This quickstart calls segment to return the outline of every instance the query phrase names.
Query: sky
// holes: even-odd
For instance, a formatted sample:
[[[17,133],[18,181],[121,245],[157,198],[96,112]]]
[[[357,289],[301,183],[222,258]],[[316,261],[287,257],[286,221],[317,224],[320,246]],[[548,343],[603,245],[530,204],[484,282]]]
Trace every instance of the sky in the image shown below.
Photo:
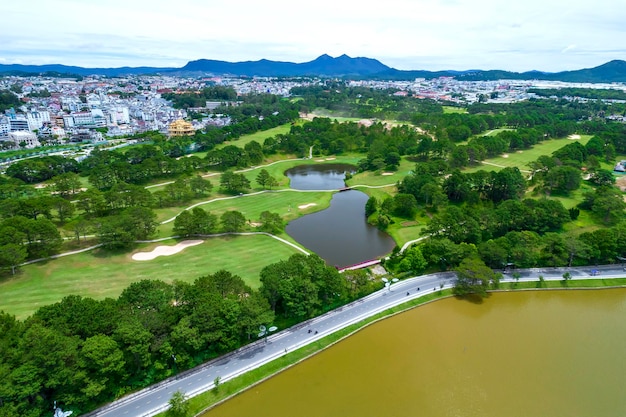
[[[594,67],[614,59],[626,59],[626,0],[346,0],[220,0],[3,0],[0,9],[2,28],[0,32],[0,64],[61,64],[88,67],[118,67],[125,66],[182,67],[189,61],[203,58],[235,62],[262,59],[296,62],[310,61],[323,54],[374,58],[391,67],[406,70],[453,70],[484,69],[560,71]]]

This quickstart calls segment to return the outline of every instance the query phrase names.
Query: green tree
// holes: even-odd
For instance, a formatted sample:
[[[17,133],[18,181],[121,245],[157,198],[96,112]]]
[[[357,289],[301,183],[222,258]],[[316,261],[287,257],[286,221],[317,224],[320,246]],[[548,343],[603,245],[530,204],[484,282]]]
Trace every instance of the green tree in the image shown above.
[[[259,173],[256,178],[256,182],[260,185],[265,189],[269,188],[270,189],[274,186],[278,185],[277,184],[277,180],[269,174],[269,173],[266,169],[262,169]]]
[[[242,174],[237,174],[230,171],[225,171],[221,176],[220,181],[220,185],[222,189],[231,194],[235,194],[240,193],[247,191],[250,187],[250,181]]]
[[[394,209],[393,211],[395,215],[409,219],[412,219],[417,211],[417,202],[415,198],[412,194],[406,194],[398,193],[393,198],[394,206],[393,204]]]
[[[77,173],[71,172],[67,172],[54,177],[51,179],[53,190],[63,197],[67,197],[76,194],[81,188],[81,183],[80,178]]]
[[[190,406],[185,395],[185,393],[180,390],[176,390],[172,395],[168,403],[170,408],[166,414],[176,417],[187,417],[189,412]]]
[[[456,295],[461,296],[465,296],[470,294],[474,294],[482,298],[487,295],[487,290],[492,282],[497,282],[497,277],[493,270],[486,266],[483,261],[476,257],[471,257],[463,260],[459,266],[455,270],[457,274],[457,279],[453,290]]]
[[[375,213],[377,211],[378,207],[378,200],[373,196],[372,196],[368,198],[368,199],[365,206],[365,216],[368,217]]]
[[[246,219],[242,213],[238,211],[226,211],[220,216],[220,220],[222,227],[222,232],[238,232],[242,231],[246,223]]]
[[[189,186],[191,190],[197,197],[207,195],[213,189],[213,185],[210,181],[203,178],[199,175],[196,175],[189,180]]]
[[[261,224],[260,229],[261,230],[268,233],[277,234],[282,232],[284,228],[284,224],[283,220],[280,215],[276,213],[272,213],[268,211],[265,211],[260,214],[260,220]]]
[[[15,275],[16,268],[23,262],[24,262],[27,256],[27,249],[22,245],[12,243],[8,243],[0,246],[0,267],[10,267],[13,275]]]
[[[65,223],[66,219],[74,214],[75,210],[75,205],[71,202],[61,197],[52,198],[52,206],[55,210],[59,219],[59,223]]]

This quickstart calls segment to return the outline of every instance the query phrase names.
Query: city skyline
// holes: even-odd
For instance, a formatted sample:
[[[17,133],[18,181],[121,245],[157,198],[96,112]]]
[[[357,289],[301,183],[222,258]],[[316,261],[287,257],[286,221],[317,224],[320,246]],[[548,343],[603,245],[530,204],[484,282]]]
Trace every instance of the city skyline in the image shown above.
[[[391,67],[404,70],[439,70],[498,69],[522,72],[532,70],[553,72],[594,67],[615,59],[626,59],[626,49],[620,41],[626,36],[626,8],[618,8],[610,0],[599,0],[592,4],[573,3],[559,0],[550,3],[528,0],[522,4],[511,4],[490,0],[477,0],[471,3],[463,0],[432,0],[426,1],[388,0],[383,7],[365,2],[334,2],[323,0],[310,4],[273,0],[262,2],[238,0],[225,4],[195,0],[180,0],[176,3],[112,0],[105,4],[74,0],[53,1],[33,0],[2,5],[5,28],[0,36],[0,63],[33,65],[58,64],[92,67],[152,66],[157,67],[183,67],[189,60],[212,59],[234,62],[263,59],[294,62],[308,62],[323,54],[374,58]]]

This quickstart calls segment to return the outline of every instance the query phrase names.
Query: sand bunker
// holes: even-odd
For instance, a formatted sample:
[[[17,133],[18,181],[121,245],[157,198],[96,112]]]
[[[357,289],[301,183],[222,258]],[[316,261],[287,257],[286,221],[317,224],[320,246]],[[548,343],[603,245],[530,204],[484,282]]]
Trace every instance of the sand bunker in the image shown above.
[[[568,136],[568,139],[575,140],[581,139],[581,136],[577,134],[573,134]]]
[[[503,158],[507,158],[510,156],[507,154],[503,154],[502,156]]]
[[[333,157],[329,157],[327,158],[324,159],[328,161],[330,160],[334,160],[337,158]]]
[[[385,176],[394,175],[394,173],[390,172],[383,172],[381,175]]]
[[[314,203],[309,203],[307,204],[306,204],[298,206],[299,209],[305,209],[309,207],[315,206],[318,204]]]
[[[187,247],[201,244],[204,240],[187,240],[179,243],[173,246],[159,246],[155,248],[150,252],[139,252],[132,255],[132,259],[138,261],[143,261],[152,260],[159,256],[169,256],[180,252]]]

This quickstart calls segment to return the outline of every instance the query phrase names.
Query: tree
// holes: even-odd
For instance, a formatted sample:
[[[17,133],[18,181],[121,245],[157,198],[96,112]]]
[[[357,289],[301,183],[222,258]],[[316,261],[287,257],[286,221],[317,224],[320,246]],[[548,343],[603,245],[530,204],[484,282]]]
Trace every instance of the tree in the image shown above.
[[[190,406],[186,398],[185,393],[180,390],[175,391],[168,402],[170,408],[168,411],[168,415],[175,417],[185,417],[188,415]]]
[[[611,171],[603,169],[599,169],[592,173],[591,174],[589,180],[594,184],[600,186],[612,186],[616,181],[615,177]]]
[[[222,232],[240,232],[244,227],[246,223],[246,219],[242,213],[237,211],[226,211],[220,216],[220,220],[222,227]]]
[[[378,200],[373,196],[372,196],[368,198],[368,199],[365,206],[365,216],[368,217],[375,213],[377,211],[378,207]]]
[[[284,227],[284,223],[280,215],[276,213],[272,213],[268,211],[265,211],[260,214],[260,219],[261,223],[260,230],[270,233],[275,234],[281,233]]]
[[[75,194],[79,191],[81,187],[81,183],[80,178],[77,173],[71,172],[67,172],[51,178],[53,189],[63,197],[67,197]]]
[[[411,194],[405,194],[399,193],[393,197],[394,207],[393,211],[395,215],[406,218],[412,219],[417,211],[417,203],[415,197]]]
[[[465,296],[471,294],[475,294],[481,298],[486,296],[490,284],[497,281],[497,277],[493,270],[486,266],[483,261],[476,257],[471,257],[463,260],[459,266],[455,270],[457,274],[457,278],[453,292],[459,296]]]
[[[581,175],[579,169],[569,166],[556,166],[548,171],[544,181],[546,189],[553,192],[560,193],[566,193],[578,189],[581,183]]]
[[[173,233],[180,236],[190,236],[196,233],[196,229],[191,212],[187,210],[185,210],[178,215],[174,220]]]
[[[422,271],[427,267],[427,262],[425,259],[419,246],[413,245],[405,252],[399,267],[401,272],[413,272],[417,273]]]
[[[71,202],[61,197],[53,197],[52,204],[53,208],[55,209],[60,222],[64,223],[66,219],[74,214],[75,210],[75,205]]]
[[[606,224],[613,224],[622,219],[626,204],[620,191],[612,187],[605,186],[599,187],[591,197],[591,211]],[[589,201],[590,193],[585,193],[585,199],[587,203]]]
[[[225,171],[221,176],[220,181],[220,185],[222,189],[229,193],[234,194],[240,193],[246,191],[250,188],[250,181],[242,174],[237,174],[230,171]]]
[[[277,180],[269,174],[269,173],[266,169],[262,169],[259,173],[256,178],[256,182],[264,188],[264,189],[269,188],[271,189],[272,187],[277,185]]]
[[[27,255],[27,249],[22,245],[11,243],[0,246],[0,267],[10,267],[13,275],[15,275],[15,271],[18,265],[22,263],[26,259]]]
[[[206,180],[199,175],[196,175],[189,180],[189,186],[192,192],[197,196],[203,196],[211,192],[213,188],[213,184],[208,180]]]

